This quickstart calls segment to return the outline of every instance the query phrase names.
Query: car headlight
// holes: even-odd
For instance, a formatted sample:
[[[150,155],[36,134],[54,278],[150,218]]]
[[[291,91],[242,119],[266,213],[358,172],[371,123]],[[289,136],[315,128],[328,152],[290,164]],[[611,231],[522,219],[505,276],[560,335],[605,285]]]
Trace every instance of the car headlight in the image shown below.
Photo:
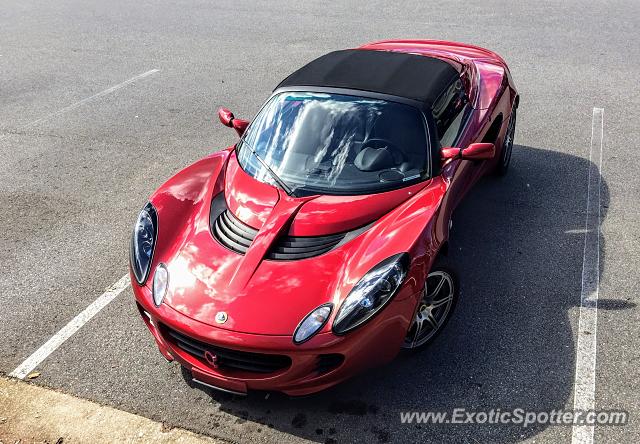
[[[133,272],[137,282],[141,285],[145,283],[149,274],[151,264],[156,242],[157,228],[157,214],[155,209],[149,202],[141,211],[136,222],[132,237],[131,252],[131,264]]]
[[[340,335],[344,334],[363,324],[384,307],[398,290],[407,275],[409,263],[409,255],[405,252],[390,257],[381,262],[369,271],[352,289],[338,311],[333,323],[332,329],[335,334]]]
[[[326,304],[317,308],[308,314],[300,323],[294,332],[293,341],[296,344],[300,344],[310,339],[325,325],[331,313],[333,306],[332,304]]]
[[[168,269],[164,263],[160,263],[157,267],[154,274],[152,292],[154,303],[156,306],[160,306],[166,294],[168,286],[169,276]]]

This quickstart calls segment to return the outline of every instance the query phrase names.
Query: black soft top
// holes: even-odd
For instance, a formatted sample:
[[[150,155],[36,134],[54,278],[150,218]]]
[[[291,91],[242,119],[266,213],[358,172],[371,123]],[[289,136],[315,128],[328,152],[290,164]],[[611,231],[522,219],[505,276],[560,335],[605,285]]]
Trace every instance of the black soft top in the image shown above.
[[[459,77],[458,71],[450,64],[442,60],[422,55],[387,51],[352,49],[331,52],[312,61],[287,77],[275,88],[305,86],[343,88],[393,95],[423,102],[430,107],[450,83]]]

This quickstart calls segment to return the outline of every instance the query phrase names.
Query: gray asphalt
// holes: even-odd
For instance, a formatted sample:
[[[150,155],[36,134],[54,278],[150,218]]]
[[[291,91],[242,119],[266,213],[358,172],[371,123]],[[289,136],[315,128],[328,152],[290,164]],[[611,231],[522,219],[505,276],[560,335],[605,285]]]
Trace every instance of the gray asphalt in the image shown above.
[[[401,425],[398,412],[416,410],[515,408],[546,410],[572,407],[576,336],[580,290],[592,107],[605,108],[602,202],[601,274],[596,391],[598,409],[622,408],[631,412],[631,422],[625,427],[596,427],[596,442],[640,442],[640,319],[639,296],[640,216],[637,203],[640,192],[639,119],[640,5],[632,0],[601,3],[496,1],[372,2],[206,2],[42,1],[27,2],[0,1],[0,351],[0,371],[7,374],[126,272],[128,240],[136,214],[150,193],[173,173],[205,155],[233,143],[234,133],[216,123],[215,109],[223,104],[240,116],[250,118],[275,85],[293,69],[323,53],[383,38],[434,38],[474,43],[498,51],[508,62],[521,95],[512,171],[503,179],[485,178],[455,213],[452,257],[462,277],[462,299],[448,328],[428,350],[357,377],[315,397],[291,400],[279,395],[236,398],[187,386],[177,365],[164,362],[135,310],[131,290],[126,290],[39,366],[37,383],[231,442],[514,442],[518,441],[565,442],[572,438],[569,427],[486,425]],[[37,120],[153,68],[160,71],[113,92],[32,125]]]

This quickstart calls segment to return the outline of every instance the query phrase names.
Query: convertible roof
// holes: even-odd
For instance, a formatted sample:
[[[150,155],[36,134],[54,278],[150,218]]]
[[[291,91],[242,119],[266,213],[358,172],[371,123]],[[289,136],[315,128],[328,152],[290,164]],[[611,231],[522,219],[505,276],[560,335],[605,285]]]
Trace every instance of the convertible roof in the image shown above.
[[[459,73],[453,66],[442,60],[422,55],[387,51],[351,49],[331,52],[316,59],[294,72],[281,82],[276,89],[282,87],[308,86],[345,88],[387,94],[421,101],[431,106],[448,85],[455,79],[459,78]]]

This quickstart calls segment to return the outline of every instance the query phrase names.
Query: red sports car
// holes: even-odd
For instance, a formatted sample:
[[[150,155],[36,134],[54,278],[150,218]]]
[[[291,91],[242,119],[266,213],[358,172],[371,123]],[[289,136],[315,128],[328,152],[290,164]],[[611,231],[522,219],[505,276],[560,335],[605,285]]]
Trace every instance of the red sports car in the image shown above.
[[[298,69],[279,84],[250,124],[222,108],[218,115],[224,125],[234,128],[241,138],[234,146],[214,153],[179,172],[156,191],[138,217],[131,245],[131,280],[139,311],[165,357],[183,364],[194,381],[224,391],[243,394],[250,390],[276,390],[291,395],[309,394],[336,384],[365,369],[392,360],[401,349],[422,349],[442,330],[458,301],[458,282],[446,256],[452,212],[471,186],[486,173],[505,174],[510,163],[519,97],[504,59],[488,50],[466,44],[421,40],[380,41],[354,49],[331,52]]]

